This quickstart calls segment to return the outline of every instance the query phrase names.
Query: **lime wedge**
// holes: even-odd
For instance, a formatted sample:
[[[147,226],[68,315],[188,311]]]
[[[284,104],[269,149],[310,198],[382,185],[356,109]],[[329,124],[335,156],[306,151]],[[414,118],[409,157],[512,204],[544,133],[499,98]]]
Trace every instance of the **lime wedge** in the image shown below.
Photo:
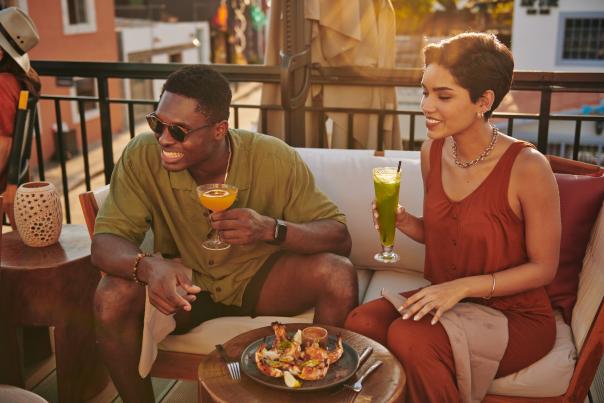
[[[291,388],[298,388],[302,386],[301,382],[294,377],[291,372],[287,371],[284,371],[284,379],[286,386],[290,387]]]
[[[302,333],[300,329],[298,329],[298,330],[295,334],[291,340],[299,345],[303,344],[302,343]]]

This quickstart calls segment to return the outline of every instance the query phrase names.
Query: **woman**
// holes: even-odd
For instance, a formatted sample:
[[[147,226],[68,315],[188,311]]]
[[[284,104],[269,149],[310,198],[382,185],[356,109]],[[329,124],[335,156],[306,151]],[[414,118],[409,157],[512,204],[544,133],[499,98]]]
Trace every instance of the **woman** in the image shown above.
[[[555,325],[551,305],[543,287],[554,278],[558,263],[561,226],[557,185],[546,158],[527,143],[502,134],[487,121],[509,89],[512,81],[513,63],[511,52],[491,34],[465,33],[426,47],[421,107],[426,119],[429,140],[421,148],[421,164],[425,193],[423,217],[415,217],[399,206],[396,225],[399,230],[416,241],[425,243],[425,276],[432,286],[402,294],[409,297],[402,307],[403,317],[383,298],[358,307],[348,317],[346,327],[383,343],[398,357],[406,371],[408,400],[414,402],[458,401],[452,350],[447,334],[439,321],[442,315],[460,301],[482,304],[502,312],[507,319],[509,334],[507,347],[498,367],[496,378],[513,373],[537,361],[552,349],[555,338]]]
[[[38,43],[39,37],[35,26],[30,18],[19,9],[12,7],[0,11],[0,192],[3,192],[6,186],[7,174],[7,167],[12,141],[14,119],[19,99],[19,94],[22,89],[28,90],[30,97],[38,98],[40,91],[40,81],[36,72],[31,68],[27,52]]]

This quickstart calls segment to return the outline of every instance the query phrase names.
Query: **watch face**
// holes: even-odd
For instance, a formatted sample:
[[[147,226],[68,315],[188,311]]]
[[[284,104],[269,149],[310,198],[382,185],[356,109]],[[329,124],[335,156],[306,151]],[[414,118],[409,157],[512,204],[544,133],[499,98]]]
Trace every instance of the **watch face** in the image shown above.
[[[279,242],[283,242],[285,240],[287,231],[287,225],[284,221],[277,219],[275,234],[275,241]]]

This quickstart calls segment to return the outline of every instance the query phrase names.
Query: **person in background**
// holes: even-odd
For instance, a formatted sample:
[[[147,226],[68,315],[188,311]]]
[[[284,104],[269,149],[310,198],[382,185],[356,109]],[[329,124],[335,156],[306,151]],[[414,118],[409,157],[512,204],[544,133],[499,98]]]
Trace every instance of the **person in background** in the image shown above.
[[[531,145],[500,133],[488,119],[510,89],[514,64],[511,51],[490,34],[464,33],[425,48],[425,68],[422,81],[423,97],[421,102],[429,137],[421,148],[421,166],[425,192],[423,217],[415,217],[400,207],[397,212],[397,228],[412,239],[425,244],[425,277],[432,285],[402,294],[409,298],[397,309],[384,298],[357,307],[347,318],[346,327],[385,344],[404,366],[407,378],[407,402],[459,402],[452,345],[440,318],[460,301],[481,304],[503,314],[507,320],[509,338],[495,375],[495,379],[519,371],[545,356],[554,345],[556,330],[552,308],[544,287],[553,280],[558,266],[561,226],[559,199],[555,178],[545,157]]]
[[[8,161],[12,143],[14,119],[18,104],[20,91],[25,90],[29,91],[29,96],[38,99],[41,87],[39,77],[31,66],[27,52],[37,45],[39,37],[36,27],[30,17],[18,8],[10,7],[0,11],[0,193],[5,190],[8,170]]]

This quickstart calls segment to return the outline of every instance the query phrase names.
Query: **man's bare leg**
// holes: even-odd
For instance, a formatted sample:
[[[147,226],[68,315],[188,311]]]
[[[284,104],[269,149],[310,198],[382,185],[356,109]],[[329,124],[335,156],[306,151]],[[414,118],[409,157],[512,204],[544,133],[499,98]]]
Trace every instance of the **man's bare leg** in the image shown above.
[[[142,342],[143,321],[145,302],[145,288],[131,281],[107,275],[101,279],[95,295],[94,308],[97,342],[99,343],[101,355],[120,396],[125,403],[134,402],[155,402],[153,391],[149,375],[143,380],[138,373],[138,366]]]
[[[270,315],[289,316],[301,313],[310,308],[315,307],[314,323],[324,324],[342,327],[349,312],[358,305],[358,283],[356,271],[351,263],[347,258],[327,253],[311,255],[284,254],[275,263],[262,288],[256,307],[256,315]]]

